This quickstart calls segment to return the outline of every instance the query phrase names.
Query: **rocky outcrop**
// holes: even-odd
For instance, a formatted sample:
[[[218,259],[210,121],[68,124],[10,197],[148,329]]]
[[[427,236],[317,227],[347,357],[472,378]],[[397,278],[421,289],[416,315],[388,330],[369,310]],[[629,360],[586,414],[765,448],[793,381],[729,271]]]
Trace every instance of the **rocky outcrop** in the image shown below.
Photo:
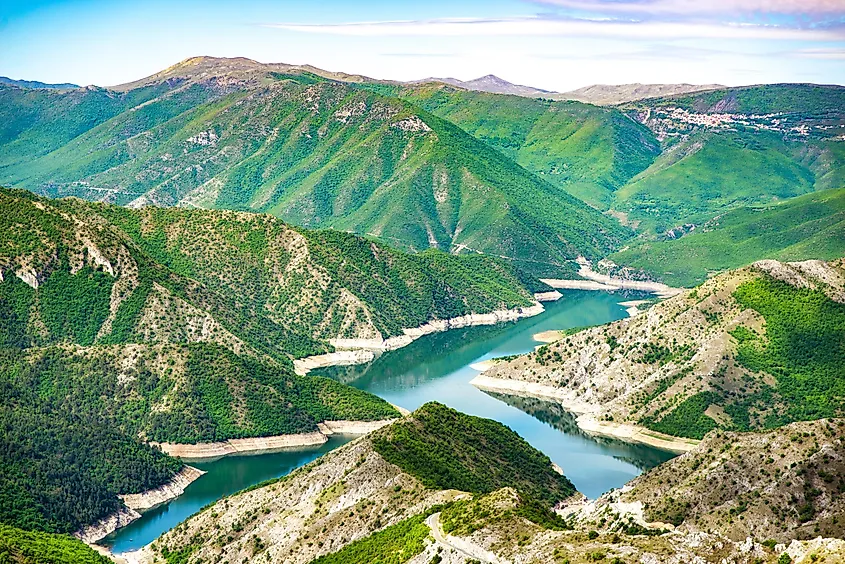
[[[224,441],[209,443],[183,444],[175,443],[155,443],[167,454],[185,460],[197,460],[221,458],[229,455],[248,454],[262,454],[297,447],[321,445],[329,439],[320,430],[306,433],[251,438],[231,439]]]
[[[124,494],[119,496],[129,509],[141,512],[145,511],[168,502],[184,493],[185,488],[191,483],[207,472],[187,465],[168,482],[157,488],[139,493],[135,494]]]
[[[653,293],[662,298],[667,298],[681,293],[684,289],[674,288],[659,282],[637,280],[615,277],[594,271],[589,261],[580,256],[577,260],[580,266],[578,273],[583,279],[578,280],[564,279],[541,279],[542,282],[553,288],[560,289],[593,290],[607,291],[624,290],[640,291]]]

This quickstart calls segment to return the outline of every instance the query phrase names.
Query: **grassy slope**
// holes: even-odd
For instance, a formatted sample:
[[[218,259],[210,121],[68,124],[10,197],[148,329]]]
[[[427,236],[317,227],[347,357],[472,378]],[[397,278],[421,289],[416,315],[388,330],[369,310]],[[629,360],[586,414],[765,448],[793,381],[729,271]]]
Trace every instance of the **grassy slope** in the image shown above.
[[[673,240],[643,242],[608,257],[615,262],[646,271],[673,286],[692,286],[704,280],[710,272],[739,267],[764,258],[769,258],[787,261],[814,258],[826,260],[845,255],[845,193],[844,189],[817,192],[767,206],[743,207],[732,210],[705,224],[692,234]]]
[[[526,263],[560,269],[564,259],[580,254],[598,256],[617,246],[627,234],[626,230],[451,125],[399,100],[336,82],[281,75],[239,88],[222,89],[217,85],[199,82],[165,93],[137,110],[118,113],[67,142],[48,139],[48,146],[61,146],[39,158],[1,169],[2,180],[55,195],[70,194],[125,204],[143,195],[143,201],[170,205],[186,199],[205,206],[266,211],[304,226],[335,226],[373,235],[409,248],[476,249],[494,254],[527,259]],[[48,115],[37,125],[47,138],[52,119]],[[10,133],[4,147],[14,154],[15,135]]]
[[[659,135],[665,135],[663,154],[648,168],[617,193],[613,208],[628,213],[631,219],[642,221],[640,230],[659,233],[687,222],[700,223],[735,206],[772,203],[777,200],[827,188],[840,188],[843,171],[842,144],[831,139],[843,121],[842,107],[845,102],[845,90],[841,87],[793,84],[733,88],[638,101],[620,106],[630,115],[644,121]],[[697,114],[727,114],[766,127],[775,127],[781,131],[762,131],[740,124],[731,125],[732,130],[707,128],[687,123],[664,112],[677,108]],[[798,128],[809,127],[805,136],[797,134]]]
[[[740,205],[764,204],[814,191],[814,176],[811,170],[800,163],[789,146],[774,134],[752,133],[720,133],[697,134],[675,149],[683,155],[667,152],[650,167],[617,192],[614,209],[626,212],[632,220],[641,220],[641,230],[662,232],[684,223],[701,223],[724,211]]]
[[[659,144],[647,128],[636,123],[617,110],[572,102],[554,102],[546,100],[463,91],[447,87],[429,85],[403,91],[398,95],[451,122],[505,154],[527,169],[593,205],[605,208],[612,199],[613,191],[648,166],[659,152]]]

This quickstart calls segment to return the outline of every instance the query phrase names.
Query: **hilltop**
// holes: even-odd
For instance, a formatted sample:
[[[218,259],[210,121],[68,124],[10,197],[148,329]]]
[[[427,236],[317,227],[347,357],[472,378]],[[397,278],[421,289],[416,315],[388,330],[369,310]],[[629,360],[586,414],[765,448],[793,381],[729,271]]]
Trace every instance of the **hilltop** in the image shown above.
[[[561,339],[534,352],[496,365],[475,381],[484,389],[554,398],[579,415],[579,425],[600,434],[639,435],[642,441],[659,438],[659,434],[698,439],[714,428],[737,430],[764,429],[792,422],[843,415],[841,388],[845,383],[841,364],[845,317],[845,272],[842,259],[826,263],[819,260],[785,264],[770,260],[716,276],[695,289],[652,306],[641,315],[606,325],[562,334]]]

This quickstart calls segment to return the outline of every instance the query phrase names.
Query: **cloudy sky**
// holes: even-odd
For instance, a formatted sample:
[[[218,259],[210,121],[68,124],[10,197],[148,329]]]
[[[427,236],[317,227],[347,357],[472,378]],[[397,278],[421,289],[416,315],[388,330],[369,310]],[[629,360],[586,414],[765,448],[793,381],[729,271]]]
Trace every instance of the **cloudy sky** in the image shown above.
[[[217,0],[0,0],[0,75],[33,80],[109,85],[135,80],[193,55],[244,56],[263,62],[309,63],[322,68],[401,80],[445,75],[467,80],[490,72],[513,82],[561,91],[596,83],[661,82],[718,83],[730,85],[779,82],[845,83],[845,0],[429,0],[422,2],[383,0],[360,2],[348,0],[243,0],[228,2]]]

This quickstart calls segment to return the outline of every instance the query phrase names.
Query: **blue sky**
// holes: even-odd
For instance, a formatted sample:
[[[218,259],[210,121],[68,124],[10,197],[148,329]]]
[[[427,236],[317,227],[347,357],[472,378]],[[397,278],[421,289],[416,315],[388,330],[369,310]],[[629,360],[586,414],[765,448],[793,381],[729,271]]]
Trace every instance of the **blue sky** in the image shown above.
[[[731,85],[774,82],[845,83],[845,0],[513,0],[343,1],[241,0],[237,2],[160,0],[0,0],[0,74],[15,78],[108,86],[143,77],[193,55],[244,56],[263,62],[310,63],[318,67],[399,80],[448,75],[468,80],[491,72],[511,81],[561,91],[596,83],[661,82],[719,83]]]

